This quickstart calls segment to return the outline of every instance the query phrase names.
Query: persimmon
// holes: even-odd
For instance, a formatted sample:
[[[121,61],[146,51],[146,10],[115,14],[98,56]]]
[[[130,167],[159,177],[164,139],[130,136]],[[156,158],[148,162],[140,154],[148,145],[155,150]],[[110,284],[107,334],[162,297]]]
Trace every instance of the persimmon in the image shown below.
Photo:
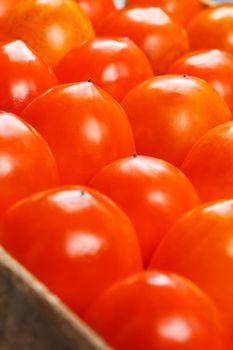
[[[132,130],[126,114],[120,104],[115,101],[110,95],[90,82],[84,82],[70,84],[60,85],[51,89],[30,103],[20,115],[39,131],[48,143],[57,161],[63,184],[86,184],[93,177],[95,173],[105,165],[113,161],[126,156],[132,155],[135,150],[135,145]]]
[[[123,100],[122,104],[129,118],[133,131],[136,144],[137,152],[143,155],[148,155],[166,160],[177,166],[181,165],[191,148],[198,139],[208,131],[217,125],[232,120],[232,115],[227,105],[221,96],[205,81],[194,77],[184,75],[165,75],[152,78],[142,83],[130,91]]]
[[[116,100],[121,101],[132,88],[145,80],[153,76],[152,68],[147,58],[141,49],[128,38],[104,37],[96,38],[78,46],[73,49],[59,61],[54,70],[57,77],[60,83],[67,83],[81,81],[87,81],[89,78],[94,83],[99,86],[113,96]]]
[[[161,8],[148,6],[141,6],[130,6],[114,12],[108,16],[103,21],[97,32],[101,36],[105,35],[112,36],[126,36],[133,40],[144,52],[147,56],[152,66],[155,75],[164,74],[172,63],[179,57],[189,50],[189,46],[187,34],[183,26],[171,19]]]
[[[166,12],[176,21],[184,25],[187,25],[194,16],[198,13],[199,13],[202,8],[202,7],[199,0],[127,0],[127,5],[138,5],[147,4],[152,6],[156,6],[160,7]]]
[[[21,39],[38,53],[53,67],[58,60],[63,56],[72,48],[81,42],[94,38],[94,31],[90,21],[82,9],[72,0],[24,0],[17,3],[6,22],[2,31],[2,39]]]

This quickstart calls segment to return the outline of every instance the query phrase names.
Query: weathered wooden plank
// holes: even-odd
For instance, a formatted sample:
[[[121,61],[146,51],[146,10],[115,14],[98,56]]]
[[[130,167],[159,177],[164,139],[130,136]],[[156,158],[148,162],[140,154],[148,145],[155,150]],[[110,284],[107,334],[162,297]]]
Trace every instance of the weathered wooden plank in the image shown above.
[[[99,350],[110,350],[110,348],[81,321],[60,302],[58,298],[53,295],[39,282],[0,247],[0,350]]]
[[[225,3],[233,3],[233,0],[227,0],[229,1],[223,0],[201,0],[199,1],[205,5],[210,6],[214,6],[219,5]]]

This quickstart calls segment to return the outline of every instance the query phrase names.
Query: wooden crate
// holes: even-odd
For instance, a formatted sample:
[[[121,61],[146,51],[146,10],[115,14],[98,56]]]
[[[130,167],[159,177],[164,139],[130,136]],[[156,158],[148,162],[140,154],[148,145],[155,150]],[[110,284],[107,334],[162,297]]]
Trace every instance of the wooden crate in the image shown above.
[[[200,2],[207,6],[215,6],[219,4],[226,3],[226,2],[229,3],[233,3],[233,0],[227,0],[229,1],[223,0],[200,0]]]
[[[112,349],[90,329],[67,308],[61,302],[58,298],[51,293],[25,269],[13,259],[0,247],[0,350],[101,350],[110,350]]]

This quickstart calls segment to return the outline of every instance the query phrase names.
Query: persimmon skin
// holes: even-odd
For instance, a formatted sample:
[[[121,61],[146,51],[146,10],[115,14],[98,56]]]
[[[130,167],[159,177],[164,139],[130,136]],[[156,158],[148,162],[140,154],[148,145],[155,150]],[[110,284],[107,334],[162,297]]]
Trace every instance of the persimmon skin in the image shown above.
[[[159,159],[143,156],[135,155],[131,157],[119,160],[107,165],[97,173],[89,183],[89,186],[98,190],[106,195],[118,204],[127,214],[134,225],[139,241],[145,266],[147,266],[153,252],[172,224],[180,217],[200,203],[199,199],[191,183],[179,170],[170,164]]]
[[[60,182],[57,165],[50,149],[45,141],[38,132],[27,123],[14,114],[4,112],[0,112],[0,217],[13,205],[18,201],[37,192],[45,190],[51,187],[58,186]]]
[[[144,4],[148,5],[161,7],[164,11],[168,13],[174,20],[186,26],[195,15],[199,13],[202,9],[203,8],[198,0],[128,0],[127,3],[129,5],[136,5],[140,4],[140,5]]]
[[[179,57],[189,51],[189,44],[186,31],[183,26],[173,20],[160,8],[154,8],[150,6],[141,6],[137,5],[124,8],[109,15],[102,23],[98,29],[97,34],[101,36],[105,35],[129,37],[131,39],[142,49],[147,56],[152,66],[155,75],[165,74],[169,66]]]
[[[58,84],[56,77],[48,65],[38,56],[24,43],[20,40],[11,41],[0,44],[0,56],[1,78],[0,87],[1,85],[0,94],[0,110],[18,114],[35,98],[44,92]]]
[[[37,52],[53,68],[57,61],[67,53],[72,48],[82,42],[93,38],[95,34],[90,21],[82,9],[72,0],[24,0],[17,3],[6,22],[2,34],[3,39],[20,39]]]
[[[188,177],[193,184],[200,197],[203,202],[223,199],[231,199],[233,195],[233,147],[232,143],[233,133],[233,122],[228,122],[220,125],[211,130],[197,141],[197,142],[192,148],[185,159],[181,167],[182,170]]]
[[[113,283],[142,270],[141,256],[137,239],[133,226],[126,214],[109,199],[98,192],[82,186],[65,186],[51,189],[38,193],[19,202],[6,213],[0,224],[0,242],[9,252],[38,278],[52,291],[62,299],[73,311],[82,316],[91,303]]]
[[[189,281],[177,275],[170,273],[151,270],[136,274],[113,285],[90,307],[85,317],[86,321],[112,346],[117,350],[140,350],[142,349],[153,350],[232,350],[232,345],[230,337],[220,313],[212,302],[205,294]]]
[[[191,148],[197,141],[202,136],[208,131],[217,125],[232,120],[232,115],[227,105],[221,96],[206,82],[198,78],[182,75],[165,75],[150,79],[131,90],[122,101],[122,105],[126,112],[130,121],[134,135],[136,144],[137,152],[143,155],[151,156],[165,160],[179,167],[180,167]]]
[[[87,81],[89,78],[94,83],[112,95],[119,103],[131,89],[143,81],[148,79],[153,76],[152,68],[147,58],[140,48],[135,45],[132,41],[127,38],[101,37],[89,41],[76,47],[61,59],[55,67],[54,71],[60,83],[67,83],[81,81]]]
[[[99,28],[98,27],[106,16],[110,14],[112,12],[116,10],[115,4],[114,4],[113,0],[75,0],[79,5],[86,13],[90,19],[94,27],[95,28]]]
[[[1,40],[5,38],[2,38],[2,31],[4,30],[5,24],[8,18],[16,5],[20,0],[0,0],[0,40]]]
[[[126,114],[120,104],[104,91],[90,82],[84,82],[70,84],[60,85],[50,90],[33,101],[27,107],[20,115],[39,131],[48,143],[54,155],[57,162],[61,178],[62,184],[87,184],[97,171],[107,164],[115,160],[123,157],[132,155],[135,150],[135,143],[131,127]]]
[[[232,340],[233,338],[233,299],[232,301],[233,285],[231,277],[233,270],[232,247],[233,237],[232,227],[233,223],[233,200],[226,201],[218,201],[210,203],[206,203],[194,209],[177,221],[161,242],[158,248],[155,252],[150,264],[150,269],[158,269],[167,270],[188,278],[203,290],[215,303],[218,308],[222,313],[229,327]]]
[[[183,56],[175,62],[172,65],[169,69],[167,74],[185,74],[195,76],[205,80],[223,97],[231,110],[233,112],[233,87],[232,83],[233,79],[233,55],[223,50],[214,49],[212,50],[200,50],[191,52]]]
[[[233,44],[232,40],[233,30],[233,4],[227,3],[221,5],[208,8],[197,15],[190,23],[188,27],[188,33],[190,44],[192,50],[205,49],[221,49],[233,54]]]

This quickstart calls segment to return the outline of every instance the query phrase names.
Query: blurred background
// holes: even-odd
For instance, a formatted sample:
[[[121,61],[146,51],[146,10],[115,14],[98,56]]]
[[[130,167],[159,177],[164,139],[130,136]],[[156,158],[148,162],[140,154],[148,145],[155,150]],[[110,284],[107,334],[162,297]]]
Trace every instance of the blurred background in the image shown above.
[[[118,8],[122,8],[124,5],[126,0],[114,0],[115,3]]]

